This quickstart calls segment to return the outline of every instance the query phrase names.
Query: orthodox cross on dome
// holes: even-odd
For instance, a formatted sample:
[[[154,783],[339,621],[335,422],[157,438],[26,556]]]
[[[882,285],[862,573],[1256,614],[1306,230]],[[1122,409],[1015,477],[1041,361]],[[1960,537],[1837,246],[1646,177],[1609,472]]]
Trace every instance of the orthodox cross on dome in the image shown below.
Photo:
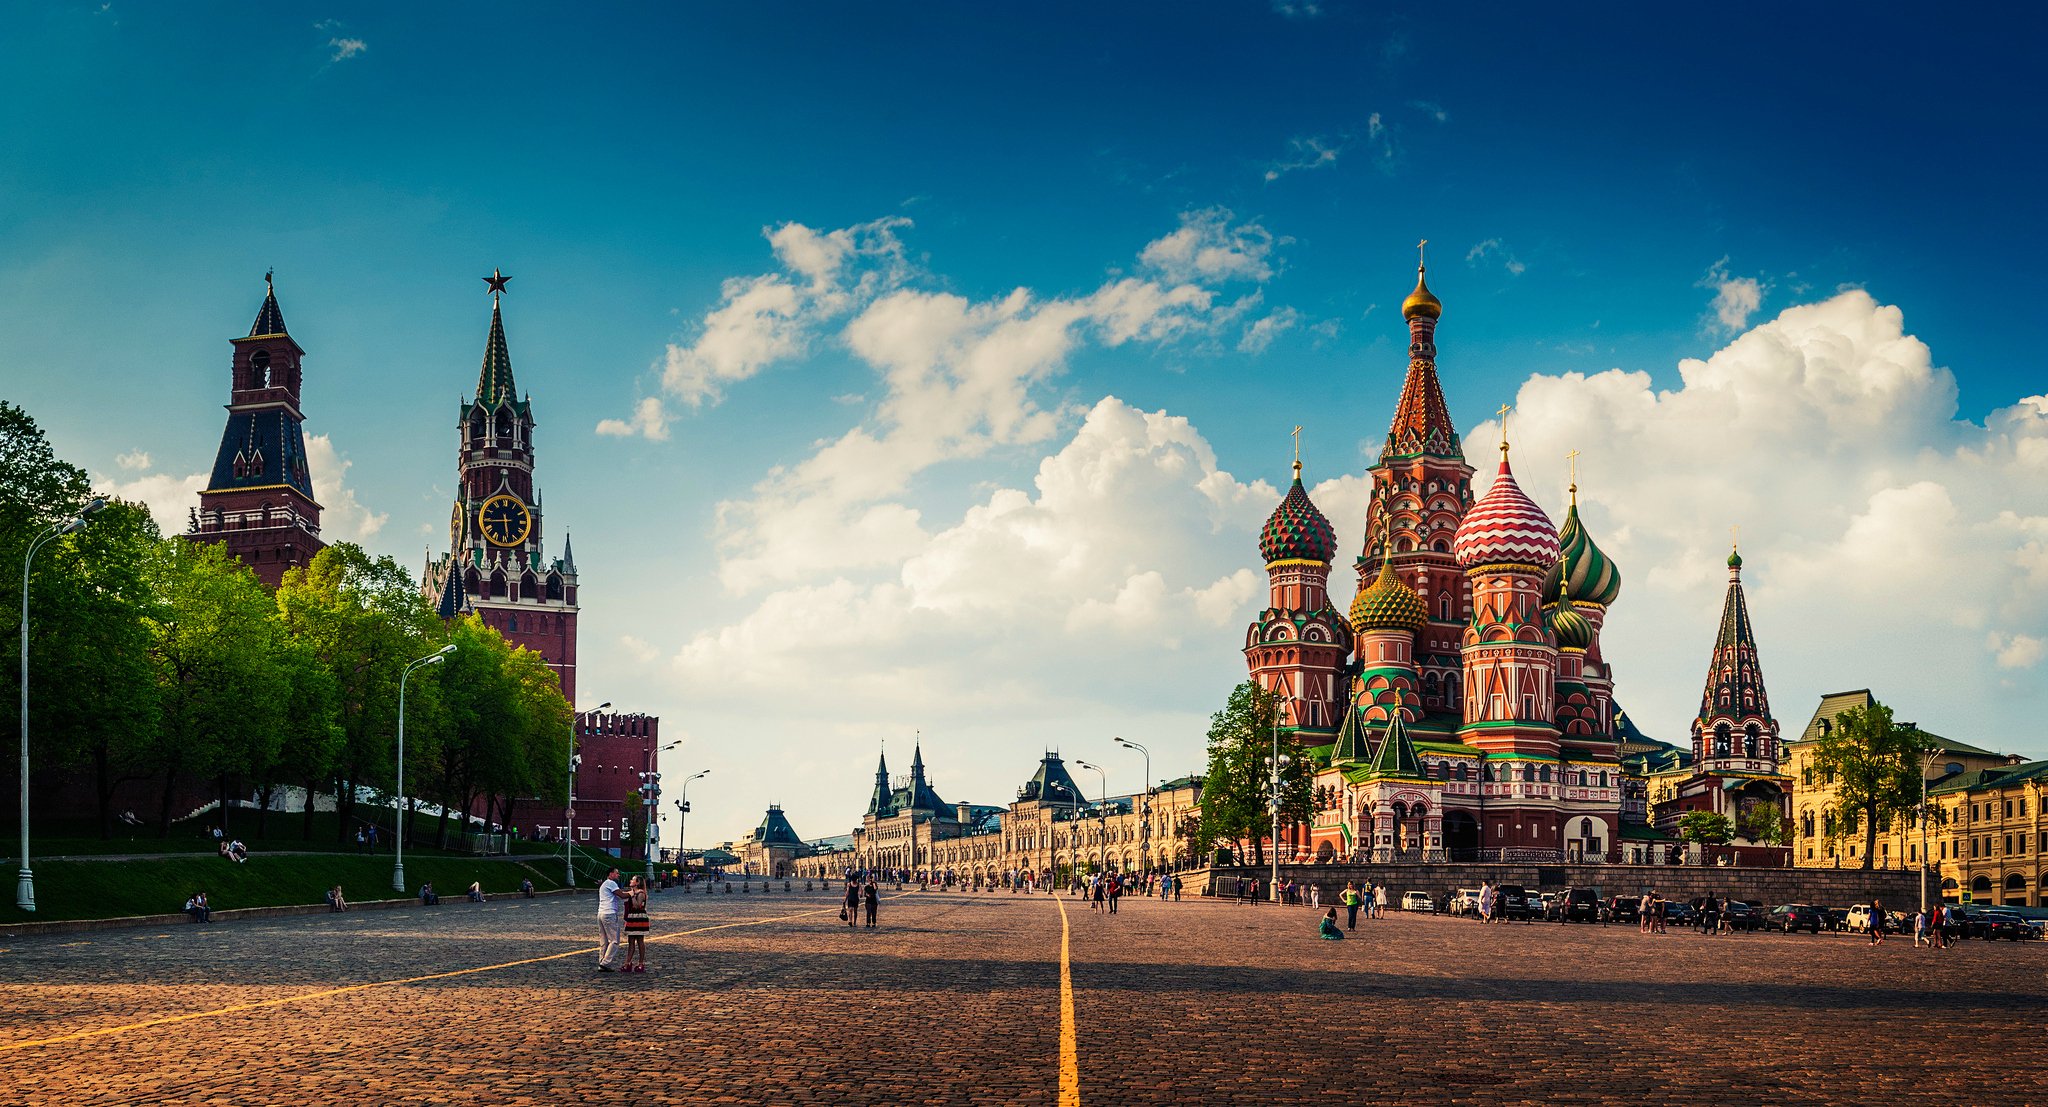
[[[1427,239],[1420,239],[1417,246],[1418,252],[1418,271],[1425,269],[1425,248],[1427,243]]]
[[[1576,507],[1576,459],[1581,453],[1575,449],[1567,453],[1566,458],[1568,462],[1569,476],[1569,490],[1572,505]]]
[[[1497,414],[1500,420],[1500,431],[1501,439],[1500,450],[1503,456],[1503,462],[1507,458],[1509,450],[1508,433],[1508,417],[1512,409],[1512,405],[1504,404],[1498,409]]]
[[[1739,551],[1739,525],[1731,525],[1731,551]]]
[[[488,286],[487,293],[493,297],[494,301],[499,297],[507,293],[506,283],[512,278],[503,275],[495,266],[493,274],[482,278]]]
[[[1298,479],[1301,471],[1300,450],[1300,436],[1303,429],[1301,425],[1296,425],[1291,432],[1294,454],[1293,465],[1294,473]]]

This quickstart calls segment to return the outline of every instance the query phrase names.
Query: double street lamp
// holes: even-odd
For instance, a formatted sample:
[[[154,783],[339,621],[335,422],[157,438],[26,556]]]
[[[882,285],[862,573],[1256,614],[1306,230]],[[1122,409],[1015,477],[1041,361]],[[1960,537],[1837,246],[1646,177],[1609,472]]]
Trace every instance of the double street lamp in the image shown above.
[[[1106,871],[1108,867],[1107,844],[1104,838],[1106,830],[1106,772],[1100,767],[1091,763],[1077,759],[1076,765],[1081,768],[1097,772],[1100,778],[1100,800],[1098,805],[1097,818],[1098,823],[1097,842],[1101,868]]]
[[[1115,743],[1125,748],[1138,751],[1144,756],[1145,766],[1145,789],[1142,804],[1140,839],[1144,862],[1143,869],[1150,871],[1152,852],[1149,839],[1151,830],[1150,813],[1150,804],[1152,796],[1152,778],[1150,772],[1149,751],[1144,745],[1123,739],[1119,736],[1113,739]]]
[[[677,840],[678,868],[686,874],[688,866],[685,848],[685,831],[686,817],[690,809],[687,799],[687,789],[690,782],[708,775],[710,770],[706,768],[684,779],[679,790],[679,796],[674,805],[678,813],[678,833]]]
[[[576,751],[576,740],[573,734],[571,748],[567,763],[567,789],[566,820],[564,840],[565,874],[565,885],[573,888],[575,884],[574,863],[574,848],[575,780],[582,758]],[[605,701],[587,713],[596,715],[613,707],[611,701]]]
[[[20,730],[20,821],[21,865],[18,873],[17,906],[27,912],[35,912],[34,879],[30,860],[29,705],[29,602],[30,570],[34,556],[48,541],[83,530],[92,515],[106,506],[106,499],[96,497],[71,519],[46,531],[31,542],[24,560],[21,621]]]
[[[456,645],[450,643],[434,653],[411,662],[402,670],[399,691],[397,735],[398,756],[397,775],[397,799],[394,809],[394,837],[396,845],[393,881],[393,890],[403,893],[407,890],[403,867],[403,847],[407,828],[405,816],[404,779],[404,760],[405,696],[407,680],[412,670],[439,663],[455,651]]]

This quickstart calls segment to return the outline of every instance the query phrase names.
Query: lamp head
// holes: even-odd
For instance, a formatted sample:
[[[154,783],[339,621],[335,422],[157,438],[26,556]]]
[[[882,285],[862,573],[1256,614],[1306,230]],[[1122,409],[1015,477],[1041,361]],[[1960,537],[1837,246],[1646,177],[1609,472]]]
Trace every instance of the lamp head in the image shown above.
[[[611,701],[605,701],[597,706],[594,710],[596,712],[600,712],[608,710],[612,708],[612,704]]]
[[[456,648],[455,644],[451,642],[443,647],[441,650],[437,651],[437,655],[442,656],[449,655],[455,652]]]
[[[83,519],[92,515],[103,509],[107,504],[107,500],[103,497],[95,497],[79,512],[79,518]]]

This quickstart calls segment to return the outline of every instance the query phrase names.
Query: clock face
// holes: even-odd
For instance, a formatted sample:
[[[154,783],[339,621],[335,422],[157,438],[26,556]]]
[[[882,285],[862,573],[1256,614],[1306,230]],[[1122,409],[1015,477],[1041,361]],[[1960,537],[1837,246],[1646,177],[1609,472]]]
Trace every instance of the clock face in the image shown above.
[[[508,494],[499,494],[485,501],[479,511],[479,523],[484,537],[494,545],[509,547],[518,545],[525,541],[531,530],[531,516],[526,506],[515,497]]]
[[[464,505],[459,501],[453,505],[451,520],[451,548],[460,547],[464,534]]]

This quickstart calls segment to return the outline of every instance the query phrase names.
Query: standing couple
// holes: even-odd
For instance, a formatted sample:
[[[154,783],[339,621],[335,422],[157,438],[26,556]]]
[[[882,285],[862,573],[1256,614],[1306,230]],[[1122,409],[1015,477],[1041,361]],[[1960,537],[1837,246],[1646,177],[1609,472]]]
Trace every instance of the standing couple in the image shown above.
[[[871,880],[864,883],[857,881],[849,881],[846,888],[840,917],[850,928],[855,926],[864,908],[866,928],[877,928],[878,896],[878,887]]]
[[[643,877],[633,877],[628,887],[619,885],[619,869],[612,867],[599,890],[598,921],[600,936],[598,972],[620,971],[644,973],[646,969],[645,941],[651,928],[647,907],[647,889]],[[623,937],[625,950],[624,964],[616,971],[612,964],[621,947]]]

